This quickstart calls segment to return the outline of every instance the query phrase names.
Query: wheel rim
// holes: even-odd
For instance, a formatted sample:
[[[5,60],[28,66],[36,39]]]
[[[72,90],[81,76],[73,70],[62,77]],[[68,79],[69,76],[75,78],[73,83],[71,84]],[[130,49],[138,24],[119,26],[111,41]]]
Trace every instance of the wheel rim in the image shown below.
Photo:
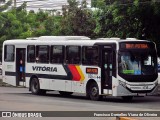
[[[98,91],[97,87],[93,87],[91,90],[91,95],[93,96],[97,96],[98,95]]]
[[[34,79],[33,81],[32,88],[33,92],[36,92],[38,88],[38,84]]]

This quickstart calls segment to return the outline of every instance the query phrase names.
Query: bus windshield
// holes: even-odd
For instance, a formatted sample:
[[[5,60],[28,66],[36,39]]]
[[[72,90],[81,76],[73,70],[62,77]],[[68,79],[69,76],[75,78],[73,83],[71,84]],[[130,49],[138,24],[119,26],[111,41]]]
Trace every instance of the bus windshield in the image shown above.
[[[118,56],[119,60],[118,59],[119,63],[119,71],[121,74],[130,75],[151,75],[155,74],[156,70],[156,59],[155,55],[153,51],[138,51],[131,50],[127,51],[123,51],[119,52],[119,58]]]

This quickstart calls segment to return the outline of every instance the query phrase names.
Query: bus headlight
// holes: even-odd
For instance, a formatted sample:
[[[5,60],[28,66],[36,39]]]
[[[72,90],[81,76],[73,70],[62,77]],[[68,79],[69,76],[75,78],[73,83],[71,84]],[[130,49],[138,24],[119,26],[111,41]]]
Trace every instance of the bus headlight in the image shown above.
[[[156,87],[158,85],[158,81],[156,81],[155,84]]]

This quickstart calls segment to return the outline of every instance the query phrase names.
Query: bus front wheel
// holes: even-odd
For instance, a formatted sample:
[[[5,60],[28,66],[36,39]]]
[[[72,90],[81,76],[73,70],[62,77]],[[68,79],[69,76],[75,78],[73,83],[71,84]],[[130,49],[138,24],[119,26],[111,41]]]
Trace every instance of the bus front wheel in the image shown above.
[[[43,95],[47,92],[45,90],[41,90],[40,88],[39,81],[37,78],[33,78],[31,81],[31,90],[32,94],[39,95]]]
[[[99,90],[98,85],[94,82],[90,85],[89,89],[89,93],[88,96],[89,96],[91,100],[93,100],[97,101],[101,99],[103,97],[99,95]]]

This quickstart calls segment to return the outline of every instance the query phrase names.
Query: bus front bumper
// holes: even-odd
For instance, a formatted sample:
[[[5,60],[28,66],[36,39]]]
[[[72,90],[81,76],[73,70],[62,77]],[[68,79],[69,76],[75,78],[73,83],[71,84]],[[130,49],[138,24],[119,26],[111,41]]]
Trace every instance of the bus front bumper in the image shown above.
[[[157,95],[158,93],[158,85],[154,84],[150,85],[152,84],[148,85],[133,85],[135,86],[127,85],[123,85],[121,84],[117,86],[117,96],[140,96],[153,95]]]

